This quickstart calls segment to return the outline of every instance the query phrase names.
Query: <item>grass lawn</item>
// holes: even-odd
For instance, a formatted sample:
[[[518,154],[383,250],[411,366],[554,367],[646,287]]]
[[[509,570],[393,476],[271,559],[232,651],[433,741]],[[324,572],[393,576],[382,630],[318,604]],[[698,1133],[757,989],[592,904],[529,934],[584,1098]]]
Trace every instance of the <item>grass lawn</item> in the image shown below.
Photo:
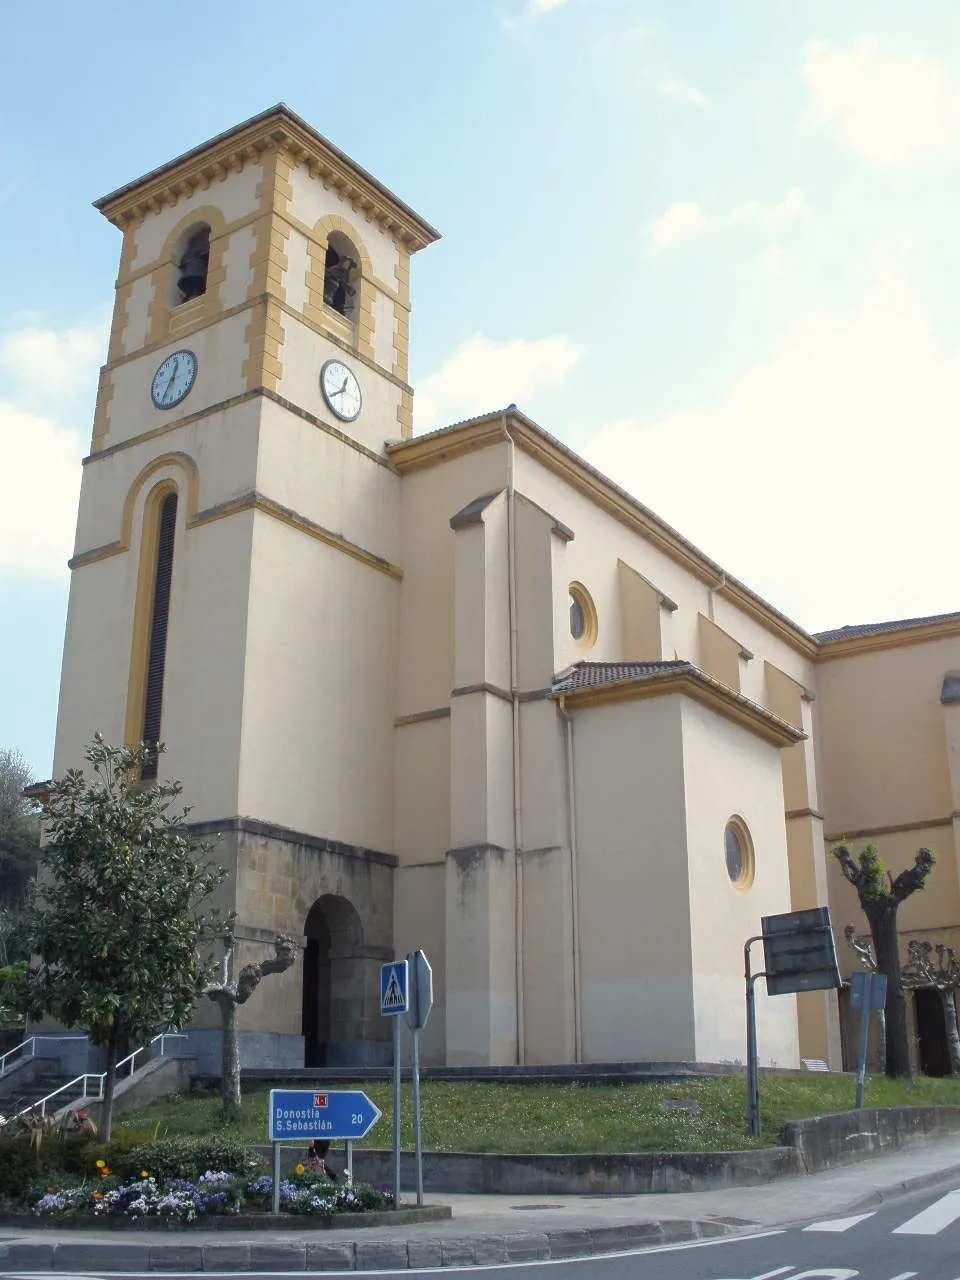
[[[683,1085],[516,1084],[425,1082],[421,1086],[424,1149],[434,1151],[541,1153],[733,1150],[776,1144],[781,1126],[788,1120],[849,1109],[854,1101],[855,1077],[838,1080],[814,1076],[761,1078],[762,1137],[756,1141],[745,1134],[745,1078],[721,1077]],[[223,1126],[217,1096],[172,1097],[119,1117],[115,1127],[133,1129],[159,1137],[210,1132],[219,1128],[258,1143],[267,1143],[267,1088],[246,1088],[238,1122]],[[869,1076],[864,1101],[866,1107],[931,1104],[960,1105],[960,1079],[919,1078],[912,1084]],[[362,1146],[390,1147],[391,1086],[387,1083],[359,1084],[384,1115]],[[401,1109],[403,1147],[413,1147],[411,1089],[405,1083]],[[671,1100],[695,1101],[700,1112],[669,1107]]]

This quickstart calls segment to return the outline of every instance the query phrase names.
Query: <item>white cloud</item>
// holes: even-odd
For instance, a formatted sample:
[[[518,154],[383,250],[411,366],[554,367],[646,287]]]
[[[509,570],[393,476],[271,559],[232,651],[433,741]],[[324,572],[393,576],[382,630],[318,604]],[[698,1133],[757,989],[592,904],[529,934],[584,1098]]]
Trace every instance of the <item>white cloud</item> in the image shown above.
[[[564,7],[568,2],[568,0],[527,0],[527,12],[533,16],[539,16],[550,11]]]
[[[899,244],[873,263],[859,306],[843,319],[815,312],[800,318],[769,357],[745,371],[717,405],[683,407],[658,421],[625,419],[602,428],[584,449],[587,457],[780,609],[810,629],[960,609],[960,587],[955,570],[956,506],[954,466],[957,404],[960,400],[960,348],[945,349],[937,340],[919,298],[902,274],[903,247]]]
[[[497,343],[477,334],[465,342],[432,374],[420,381],[415,401],[416,428],[418,432],[480,412],[516,402],[561,382],[580,360],[584,350],[563,335],[528,341],[520,339]]]
[[[782,247],[777,244],[772,244],[765,247],[758,256],[758,261],[762,267],[771,272],[778,272],[782,269],[784,261],[784,255]]]
[[[880,53],[876,39],[862,38],[846,49],[823,42],[813,42],[806,47],[802,71],[812,95],[816,114],[821,123],[833,125],[848,149],[880,165],[899,166],[948,149],[956,137],[960,116],[960,95],[950,83],[943,64],[920,56],[890,56]]]
[[[657,87],[658,93],[677,102],[702,108],[707,108],[711,106],[711,99],[706,93],[690,82],[681,78],[672,78],[660,82]]]
[[[5,487],[4,501],[0,506],[0,573],[26,577],[63,578],[73,543],[80,478],[80,460],[88,445],[99,362],[104,342],[104,327],[99,324],[59,330],[33,325],[0,336],[0,370],[6,398],[0,400],[0,455],[5,459],[6,474],[16,480]]]
[[[770,229],[788,222],[803,212],[805,205],[803,194],[799,188],[791,188],[783,199],[771,205],[766,205],[756,202],[745,202],[724,213],[711,214],[704,211],[696,200],[673,203],[651,226],[651,237],[654,249],[660,251],[684,239],[707,230],[742,225],[753,225],[763,229]]]

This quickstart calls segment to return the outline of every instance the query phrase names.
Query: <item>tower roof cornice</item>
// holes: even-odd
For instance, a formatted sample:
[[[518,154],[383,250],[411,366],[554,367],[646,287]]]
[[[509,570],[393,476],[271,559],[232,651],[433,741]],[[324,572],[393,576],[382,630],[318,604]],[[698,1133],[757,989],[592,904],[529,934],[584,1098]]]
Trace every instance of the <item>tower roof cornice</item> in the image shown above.
[[[94,207],[120,229],[221,179],[271,150],[285,150],[296,164],[305,164],[310,173],[335,189],[368,219],[375,221],[414,252],[438,240],[441,234],[383,185],[282,102],[198,146],[94,202]]]

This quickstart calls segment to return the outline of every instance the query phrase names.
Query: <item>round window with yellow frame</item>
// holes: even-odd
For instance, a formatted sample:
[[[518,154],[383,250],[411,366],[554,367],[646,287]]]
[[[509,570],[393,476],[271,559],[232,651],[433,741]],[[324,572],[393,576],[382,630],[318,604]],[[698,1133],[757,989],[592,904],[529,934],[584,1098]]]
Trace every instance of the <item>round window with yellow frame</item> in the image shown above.
[[[748,828],[742,818],[735,815],[729,819],[724,831],[724,855],[728,877],[735,888],[742,891],[749,890],[754,881],[755,865],[753,845]]]
[[[572,582],[569,586],[569,622],[570,634],[578,646],[584,649],[589,649],[596,643],[598,632],[598,625],[596,609],[588,590],[579,582]]]

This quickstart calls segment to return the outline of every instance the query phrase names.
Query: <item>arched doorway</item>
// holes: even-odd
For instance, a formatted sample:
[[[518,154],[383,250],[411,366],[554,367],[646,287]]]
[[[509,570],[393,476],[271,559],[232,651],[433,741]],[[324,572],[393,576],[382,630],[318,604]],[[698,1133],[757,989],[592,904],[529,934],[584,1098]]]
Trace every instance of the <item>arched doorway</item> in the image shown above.
[[[367,1007],[362,924],[357,911],[347,899],[336,895],[323,895],[310,908],[303,928],[306,941],[303,975],[303,1009],[304,1065],[308,1067],[355,1065],[357,1042],[363,1039]]]

